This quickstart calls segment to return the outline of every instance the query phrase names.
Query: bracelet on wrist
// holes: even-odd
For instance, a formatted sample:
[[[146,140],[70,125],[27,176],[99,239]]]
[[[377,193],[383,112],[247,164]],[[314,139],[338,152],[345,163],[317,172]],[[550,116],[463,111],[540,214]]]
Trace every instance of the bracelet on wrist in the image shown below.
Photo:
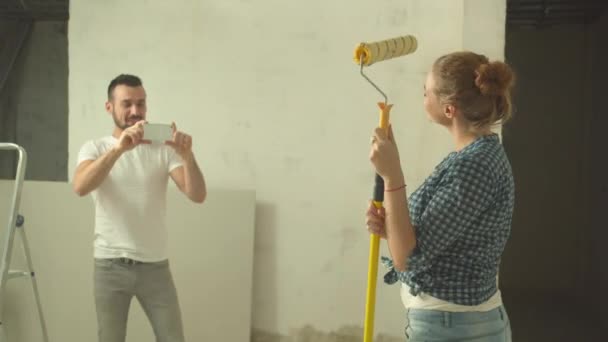
[[[406,186],[406,184],[404,184],[400,186],[395,188],[389,189],[385,189],[385,192],[392,192],[400,190],[405,188]]]

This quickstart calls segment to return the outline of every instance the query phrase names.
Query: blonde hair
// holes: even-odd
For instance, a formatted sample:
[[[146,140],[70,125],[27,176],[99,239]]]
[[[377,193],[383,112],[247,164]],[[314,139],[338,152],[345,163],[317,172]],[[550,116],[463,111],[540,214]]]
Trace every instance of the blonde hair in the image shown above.
[[[435,92],[441,104],[452,104],[459,109],[468,121],[478,128],[485,128],[497,123],[503,123],[510,119],[512,114],[511,91],[515,81],[515,75],[509,65],[500,61],[494,61],[490,62],[486,56],[467,51],[453,53],[442,56],[436,60],[433,66],[433,75],[435,79]]]

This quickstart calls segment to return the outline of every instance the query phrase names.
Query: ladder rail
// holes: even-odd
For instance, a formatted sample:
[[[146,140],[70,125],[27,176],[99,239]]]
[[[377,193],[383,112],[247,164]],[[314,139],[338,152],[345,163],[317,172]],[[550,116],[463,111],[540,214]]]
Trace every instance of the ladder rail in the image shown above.
[[[25,172],[27,164],[27,151],[22,147],[13,143],[0,143],[0,150],[12,150],[17,152],[18,156],[18,160],[9,218],[4,243],[4,248],[0,265],[0,342],[8,341],[4,321],[4,297],[6,284],[10,279],[22,277],[30,277],[32,288],[36,302],[38,316],[42,331],[42,338],[44,342],[48,342],[48,334],[40,300],[36,278],[31,258],[29,244],[24,229],[24,217],[19,214],[23,184],[25,180]],[[20,234],[26,261],[28,267],[27,271],[17,270],[10,270],[14,241],[16,232]]]
[[[13,143],[0,143],[0,150],[13,150],[18,152],[18,160],[15,180],[15,184],[12,196],[10,212],[4,243],[3,256],[0,266],[0,319],[2,316],[3,306],[3,302],[1,294],[5,292],[4,291],[9,272],[11,255],[12,257],[13,244],[19,213],[21,197],[27,162],[27,153],[23,147]]]

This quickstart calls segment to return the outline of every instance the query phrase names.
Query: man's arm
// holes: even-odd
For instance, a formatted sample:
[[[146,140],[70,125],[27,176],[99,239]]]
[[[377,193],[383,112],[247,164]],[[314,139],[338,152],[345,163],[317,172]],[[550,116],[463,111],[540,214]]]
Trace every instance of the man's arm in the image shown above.
[[[104,180],[116,162],[123,153],[117,148],[113,148],[95,160],[87,160],[80,163],[76,169],[73,184],[74,191],[80,196],[85,196],[98,187]]]
[[[178,167],[170,172],[171,177],[181,191],[192,201],[198,203],[202,203],[205,201],[207,193],[205,181],[204,177],[198,165],[192,152],[182,157],[183,166]]]
[[[124,152],[132,149],[138,145],[144,143],[149,143],[149,141],[142,140],[143,134],[143,125],[146,121],[142,120],[122,132],[115,147],[112,148],[95,160],[87,160],[80,163],[76,169],[73,184],[74,191],[80,196],[84,196],[97,188],[105,179],[116,162]]]

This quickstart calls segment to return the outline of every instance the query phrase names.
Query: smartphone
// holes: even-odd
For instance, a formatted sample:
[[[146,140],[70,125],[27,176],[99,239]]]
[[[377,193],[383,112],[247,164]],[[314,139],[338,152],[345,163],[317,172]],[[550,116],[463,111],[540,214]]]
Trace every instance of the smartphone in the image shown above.
[[[153,142],[163,142],[172,140],[173,132],[171,125],[167,124],[153,123],[146,123],[143,127],[144,131],[143,140],[149,140]]]

